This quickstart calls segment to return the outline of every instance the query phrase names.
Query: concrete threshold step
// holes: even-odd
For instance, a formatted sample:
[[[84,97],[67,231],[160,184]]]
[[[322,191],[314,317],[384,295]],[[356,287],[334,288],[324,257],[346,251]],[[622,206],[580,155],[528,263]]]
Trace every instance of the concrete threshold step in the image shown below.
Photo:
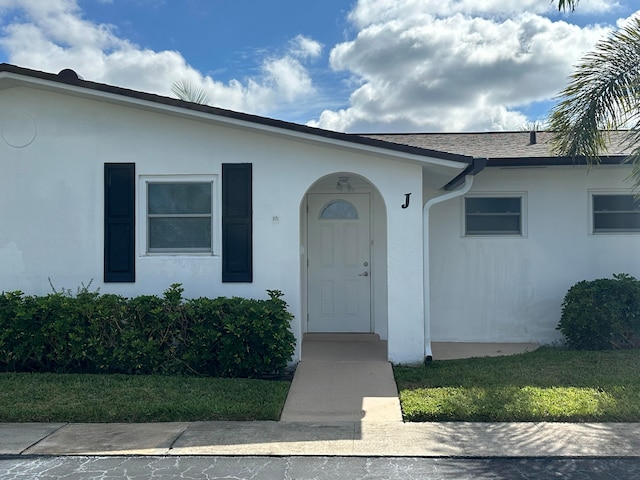
[[[311,341],[305,336],[302,346],[301,361],[337,362],[350,361],[360,362],[381,361],[387,361],[387,345],[386,341],[377,340],[353,340],[349,338],[344,338],[338,341],[332,340],[324,340],[316,339]]]
[[[380,338],[378,334],[368,333],[306,333],[303,338],[303,342],[357,342],[361,341],[365,342],[376,341],[380,341]]]

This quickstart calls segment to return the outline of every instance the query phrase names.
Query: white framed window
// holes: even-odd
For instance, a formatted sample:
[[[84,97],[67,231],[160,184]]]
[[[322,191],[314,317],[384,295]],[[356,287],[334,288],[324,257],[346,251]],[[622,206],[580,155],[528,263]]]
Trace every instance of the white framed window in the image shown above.
[[[597,192],[593,191],[591,194],[591,221],[592,225],[591,232],[595,234],[628,233],[640,233],[640,199],[636,199],[634,195],[630,193],[612,192]]]
[[[525,222],[524,216],[526,197],[524,193],[510,194],[493,194],[471,195],[464,197],[464,221],[463,230],[465,236],[525,236]]]
[[[215,201],[216,197],[215,176],[149,176],[141,178],[144,187],[139,190],[145,194],[141,201],[141,215],[145,220],[142,234],[145,254],[166,254],[171,255],[188,254],[213,254],[215,250]]]

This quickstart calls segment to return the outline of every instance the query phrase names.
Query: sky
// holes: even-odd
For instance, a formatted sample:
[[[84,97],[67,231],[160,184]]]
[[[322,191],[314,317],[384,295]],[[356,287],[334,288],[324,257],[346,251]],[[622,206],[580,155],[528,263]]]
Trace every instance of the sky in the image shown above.
[[[558,12],[551,0],[70,0],[0,0],[0,61],[52,73],[70,67],[87,80],[170,96],[175,82],[185,82],[203,89],[214,106],[348,133],[408,132],[515,131],[544,125],[545,119],[576,65],[595,44],[634,15],[640,15],[637,0],[581,0],[575,12]]]

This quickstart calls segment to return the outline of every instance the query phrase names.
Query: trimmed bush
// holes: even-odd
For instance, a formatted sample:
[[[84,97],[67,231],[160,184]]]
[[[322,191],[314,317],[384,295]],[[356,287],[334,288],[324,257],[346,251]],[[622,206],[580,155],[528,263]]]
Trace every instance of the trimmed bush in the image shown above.
[[[291,316],[279,290],[268,290],[269,298],[265,300],[227,298],[182,300],[183,287],[175,283],[161,296],[141,296],[130,299],[111,294],[101,295],[85,288],[72,295],[68,290],[44,296],[27,296],[19,291],[0,294],[0,371],[27,371],[69,373],[98,373],[184,374],[235,377],[261,377],[282,375],[293,353],[295,339],[290,330]]]
[[[563,333],[569,346],[576,349],[593,350],[631,348],[640,348],[640,282],[633,277],[625,274],[620,274],[611,279],[601,279],[590,281],[582,281],[571,287],[564,299],[561,319],[557,328]]]

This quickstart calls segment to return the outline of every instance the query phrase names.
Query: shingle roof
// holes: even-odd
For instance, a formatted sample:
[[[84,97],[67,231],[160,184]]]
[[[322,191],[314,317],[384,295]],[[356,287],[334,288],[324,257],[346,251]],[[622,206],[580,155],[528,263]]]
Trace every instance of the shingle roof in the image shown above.
[[[535,164],[557,164],[574,163],[571,158],[559,158],[551,152],[551,143],[552,132],[544,131],[537,131],[534,136],[528,131],[513,132],[452,133],[375,134],[362,134],[361,136],[400,144],[432,149],[452,153],[460,154],[489,159],[488,165]],[[627,156],[631,152],[624,142],[625,132],[611,131],[608,151],[603,154],[603,163],[619,163],[621,159]],[[577,159],[577,163],[581,163],[583,159]]]

